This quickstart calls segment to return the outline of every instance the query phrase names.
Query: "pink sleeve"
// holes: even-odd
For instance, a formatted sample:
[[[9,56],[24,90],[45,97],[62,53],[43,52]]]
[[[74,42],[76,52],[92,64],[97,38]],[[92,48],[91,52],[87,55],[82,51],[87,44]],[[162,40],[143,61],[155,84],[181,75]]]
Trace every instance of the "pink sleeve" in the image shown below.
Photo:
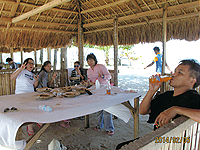
[[[107,68],[103,65],[101,65],[102,74],[104,75],[104,79],[107,79],[108,80],[112,78],[110,73]]]

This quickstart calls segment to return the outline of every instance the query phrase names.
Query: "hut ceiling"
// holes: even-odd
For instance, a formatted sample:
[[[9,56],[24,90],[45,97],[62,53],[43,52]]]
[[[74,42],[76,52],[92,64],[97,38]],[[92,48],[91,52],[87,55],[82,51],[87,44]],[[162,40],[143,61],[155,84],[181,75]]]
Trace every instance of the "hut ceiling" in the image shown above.
[[[78,20],[81,18],[84,35],[84,43],[87,43],[95,45],[113,45],[113,19],[116,15],[118,19],[118,30],[119,44],[135,44],[141,42],[153,42],[162,40],[162,16],[164,3],[167,5],[167,40],[172,38],[176,39],[197,40],[200,38],[199,14],[200,14],[200,0],[117,0],[0,0],[0,33],[1,31],[0,42],[1,52],[8,52],[8,48],[13,48],[14,51],[20,51],[20,47],[23,47],[26,51],[30,51],[34,49],[39,49],[47,47],[57,48],[66,46],[71,42],[71,38],[78,36]]]

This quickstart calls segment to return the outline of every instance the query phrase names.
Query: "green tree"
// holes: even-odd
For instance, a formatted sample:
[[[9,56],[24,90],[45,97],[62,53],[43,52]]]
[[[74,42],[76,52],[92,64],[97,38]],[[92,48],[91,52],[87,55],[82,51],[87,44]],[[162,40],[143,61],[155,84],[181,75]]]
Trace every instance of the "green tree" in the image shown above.
[[[95,46],[96,49],[103,50],[105,52],[106,58],[105,62],[108,67],[109,63],[109,49],[113,46]]]
[[[137,60],[142,56],[138,57],[133,57],[132,53],[133,54],[135,54],[133,50],[132,51],[132,47],[135,45],[121,45],[118,47],[120,51],[121,48],[122,52],[120,55],[120,57],[126,57],[130,60],[134,60],[132,61]]]

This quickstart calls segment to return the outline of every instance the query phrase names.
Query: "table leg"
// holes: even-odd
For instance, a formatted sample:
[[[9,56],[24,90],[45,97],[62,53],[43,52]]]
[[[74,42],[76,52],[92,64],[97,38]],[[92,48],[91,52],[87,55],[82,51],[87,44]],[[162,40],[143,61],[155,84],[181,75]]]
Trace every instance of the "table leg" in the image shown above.
[[[22,126],[20,126],[17,132],[16,138],[15,139],[16,141],[21,140],[22,140]]]
[[[45,132],[48,127],[49,127],[50,123],[47,123],[45,124],[40,128],[38,132],[33,135],[27,142],[26,146],[24,150],[28,150],[30,147],[31,149],[31,147],[40,136]]]
[[[135,110],[134,117],[134,138],[140,137],[139,136],[139,97],[138,97],[134,99],[134,106]]]
[[[85,125],[86,127],[84,128],[89,128],[89,115],[85,115]]]

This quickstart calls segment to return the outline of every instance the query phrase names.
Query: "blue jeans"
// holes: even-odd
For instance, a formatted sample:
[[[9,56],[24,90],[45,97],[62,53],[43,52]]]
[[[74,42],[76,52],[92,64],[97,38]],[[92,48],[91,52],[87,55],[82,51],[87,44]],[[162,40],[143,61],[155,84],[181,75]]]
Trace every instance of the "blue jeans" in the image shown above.
[[[114,131],[114,127],[112,118],[112,114],[111,114],[107,112],[102,110],[100,115],[98,116],[99,118],[98,119],[99,121],[97,126],[99,126],[101,130],[101,127],[102,129],[104,125],[107,132],[108,131]]]

